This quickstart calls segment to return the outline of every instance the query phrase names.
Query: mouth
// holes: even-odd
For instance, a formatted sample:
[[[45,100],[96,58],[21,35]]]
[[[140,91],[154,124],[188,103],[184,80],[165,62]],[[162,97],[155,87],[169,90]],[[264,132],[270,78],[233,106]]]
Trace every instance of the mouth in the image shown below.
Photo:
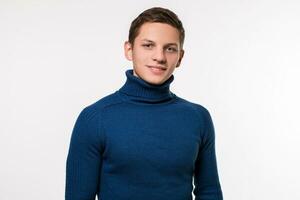
[[[147,65],[147,66],[150,70],[152,74],[157,76],[158,74],[158,76],[163,75],[163,74],[166,70],[167,68],[160,66],[151,66]]]
[[[154,69],[165,71],[167,68],[162,66],[153,66],[147,65],[147,67]]]

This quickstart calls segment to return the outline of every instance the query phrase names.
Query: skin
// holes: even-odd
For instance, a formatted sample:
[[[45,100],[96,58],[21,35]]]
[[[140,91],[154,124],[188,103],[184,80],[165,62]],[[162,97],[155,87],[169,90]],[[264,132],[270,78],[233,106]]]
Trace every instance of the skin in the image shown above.
[[[133,45],[127,41],[124,44],[124,50],[126,58],[133,63],[133,67],[134,75],[142,79],[151,84],[158,85],[163,83],[171,76],[175,69],[179,67],[184,54],[184,50],[180,46],[179,31],[174,27],[168,24],[162,23],[153,22],[148,22],[143,24],[140,28],[139,33],[135,39]],[[160,73],[155,72],[157,69],[148,66],[159,66],[166,70],[164,70]]]

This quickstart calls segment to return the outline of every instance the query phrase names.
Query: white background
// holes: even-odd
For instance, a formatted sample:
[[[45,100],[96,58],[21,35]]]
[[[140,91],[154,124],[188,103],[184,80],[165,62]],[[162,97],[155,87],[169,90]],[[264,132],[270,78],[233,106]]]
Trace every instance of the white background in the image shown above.
[[[224,199],[231,200],[293,200],[300,199],[299,187],[300,173],[300,129],[299,125],[300,101],[299,89],[300,83],[300,1],[253,0],[249,1],[234,0],[222,1],[160,1],[106,1],[10,1],[0,0],[0,110],[0,200],[28,199],[33,200],[49,200],[64,199],[65,175],[65,163],[72,129],[79,112],[86,106],[120,88],[125,81],[125,71],[133,66],[124,57],[123,44],[127,39],[130,23],[141,11],[154,6],[167,7],[175,12],[182,21],[186,31],[185,54],[180,68],[176,69],[174,73],[175,79],[170,89],[179,96],[202,105],[210,111],[215,125],[218,168]]]

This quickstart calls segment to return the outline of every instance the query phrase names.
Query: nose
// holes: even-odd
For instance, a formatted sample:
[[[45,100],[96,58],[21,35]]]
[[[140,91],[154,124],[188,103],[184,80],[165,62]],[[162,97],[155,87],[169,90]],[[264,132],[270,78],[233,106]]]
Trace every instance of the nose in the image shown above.
[[[160,63],[164,63],[166,60],[165,56],[164,51],[163,49],[158,48],[153,52],[152,59]]]

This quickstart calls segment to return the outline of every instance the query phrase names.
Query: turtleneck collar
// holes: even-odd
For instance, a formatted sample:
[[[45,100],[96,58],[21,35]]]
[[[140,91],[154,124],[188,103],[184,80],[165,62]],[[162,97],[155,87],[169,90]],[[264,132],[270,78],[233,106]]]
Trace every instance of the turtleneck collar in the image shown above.
[[[133,69],[128,69],[125,73],[127,78],[125,84],[118,90],[126,99],[138,102],[151,103],[155,103],[168,101],[174,98],[176,95],[171,92],[169,88],[174,79],[174,75],[173,74],[164,82],[158,85],[152,84],[139,77],[133,75]]]

